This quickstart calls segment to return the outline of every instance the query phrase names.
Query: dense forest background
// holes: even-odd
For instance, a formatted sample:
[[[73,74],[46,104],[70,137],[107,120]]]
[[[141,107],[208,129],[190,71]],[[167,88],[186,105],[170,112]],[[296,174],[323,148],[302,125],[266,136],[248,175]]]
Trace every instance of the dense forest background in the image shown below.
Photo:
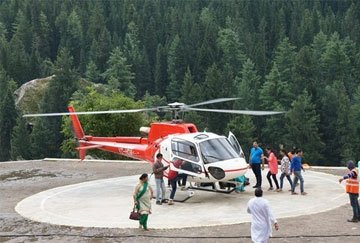
[[[55,74],[38,107],[39,112],[64,112],[70,100],[78,110],[119,109],[161,105],[174,101],[192,103],[222,97],[241,97],[239,101],[213,105],[208,108],[275,110],[287,111],[285,115],[266,117],[189,113],[185,119],[196,123],[200,129],[224,134],[231,129],[247,151],[252,140],[256,139],[264,145],[272,145],[276,150],[282,143],[288,148],[295,145],[304,149],[306,158],[311,164],[339,165],[348,159],[360,160],[360,20],[360,0],[276,0],[191,0],[185,1],[167,0],[90,0],[86,1],[64,0],[1,0],[0,5],[0,161],[15,159],[30,159],[60,156],[75,156],[71,149],[75,142],[71,137],[68,120],[60,118],[40,118],[32,121],[34,125],[31,134],[26,120],[20,117],[22,112],[14,103],[14,90],[30,80]],[[87,132],[99,135],[135,135],[139,126],[164,117],[151,114],[107,115],[93,117],[81,117]]]

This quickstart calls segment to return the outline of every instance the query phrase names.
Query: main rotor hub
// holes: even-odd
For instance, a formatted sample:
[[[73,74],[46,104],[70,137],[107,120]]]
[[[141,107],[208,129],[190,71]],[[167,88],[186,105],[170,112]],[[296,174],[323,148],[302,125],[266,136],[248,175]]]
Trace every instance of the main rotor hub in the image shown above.
[[[181,121],[181,119],[180,112],[183,111],[186,106],[184,103],[175,102],[173,103],[168,104],[169,109],[172,113],[172,117],[173,121],[177,121],[177,122]]]

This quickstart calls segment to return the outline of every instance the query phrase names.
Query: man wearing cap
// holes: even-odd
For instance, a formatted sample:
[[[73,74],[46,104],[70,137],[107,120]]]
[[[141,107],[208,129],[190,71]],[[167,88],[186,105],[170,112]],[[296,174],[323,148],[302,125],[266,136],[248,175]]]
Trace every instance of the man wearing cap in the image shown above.
[[[340,183],[344,180],[346,180],[346,191],[349,195],[350,201],[353,211],[353,218],[348,220],[348,222],[352,222],[357,223],[360,219],[360,209],[358,200],[359,196],[359,183],[358,176],[359,172],[357,167],[356,169],[354,162],[353,161],[349,161],[347,167],[350,171],[351,172],[339,179],[339,183]]]
[[[255,188],[255,198],[253,198],[248,202],[247,211],[251,216],[251,238],[253,242],[260,243],[267,243],[272,235],[272,225],[274,225],[275,229],[278,230],[279,226],[274,216],[270,207],[269,201],[263,198],[262,199],[263,192],[261,188]]]

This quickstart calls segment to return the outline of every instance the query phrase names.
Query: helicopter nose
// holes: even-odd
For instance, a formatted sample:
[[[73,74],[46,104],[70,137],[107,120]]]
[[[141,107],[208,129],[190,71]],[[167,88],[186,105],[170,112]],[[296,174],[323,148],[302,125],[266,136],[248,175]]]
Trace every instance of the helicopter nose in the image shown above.
[[[209,173],[216,179],[219,180],[223,179],[225,176],[225,172],[222,168],[216,167],[211,166],[211,167],[208,168]]]

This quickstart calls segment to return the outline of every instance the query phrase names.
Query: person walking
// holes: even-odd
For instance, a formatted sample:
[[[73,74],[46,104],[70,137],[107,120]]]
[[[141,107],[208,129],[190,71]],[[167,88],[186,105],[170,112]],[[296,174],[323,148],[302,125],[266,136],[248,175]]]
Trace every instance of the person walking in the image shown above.
[[[133,195],[134,201],[135,206],[138,212],[140,213],[139,228],[142,228],[147,231],[148,229],[147,223],[148,221],[148,215],[151,214],[151,200],[153,197],[153,190],[151,186],[149,185],[148,180],[148,174],[145,173],[140,176],[138,185],[135,187],[135,191]]]
[[[291,162],[290,170],[294,175],[294,181],[293,181],[291,194],[293,195],[297,195],[297,193],[295,191],[296,185],[297,187],[298,180],[300,180],[300,187],[301,195],[307,195],[307,194],[304,190],[304,181],[301,170],[303,170],[302,163],[303,151],[300,149],[298,149],[295,156],[293,158]]]
[[[264,168],[264,157],[263,150],[259,147],[257,141],[253,142],[253,148],[251,148],[250,155],[250,165],[256,178],[256,184],[252,187],[254,188],[261,187],[262,183],[262,179],[261,170],[265,169]]]
[[[255,198],[250,199],[247,206],[247,211],[251,216],[251,238],[253,242],[258,243],[267,243],[272,235],[272,225],[274,225],[275,229],[279,231],[279,225],[276,219],[273,214],[270,206],[269,201],[263,198],[263,192],[261,188],[255,188]]]
[[[177,181],[181,179],[180,178],[178,172],[170,169],[168,176],[168,179],[171,185],[171,191],[169,199],[168,205],[173,205],[174,203],[174,199],[177,188]],[[184,161],[179,159],[175,161],[174,160],[173,164],[175,168],[179,169],[184,163]]]
[[[273,179],[276,186],[276,191],[279,192],[280,190],[277,178],[276,176],[278,172],[278,162],[277,158],[275,154],[269,146],[266,150],[266,151],[268,155],[268,159],[267,157],[268,162],[269,170],[267,174],[267,178],[270,185],[270,188],[267,190],[271,191],[274,190],[271,178]]]
[[[165,194],[166,190],[164,180],[164,171],[169,167],[162,164],[163,155],[160,153],[159,152],[156,156],[156,161],[153,165],[153,172],[155,176],[156,186],[156,203],[157,205],[161,205],[164,202],[166,202],[165,198]]]
[[[285,176],[289,182],[290,186],[290,188],[292,188],[292,184],[290,168],[290,160],[285,149],[283,149],[280,152],[281,157],[282,155],[281,163],[281,168],[280,166],[281,171],[280,182],[280,190],[278,191],[282,191],[283,187],[283,183]]]
[[[349,160],[347,168],[351,171],[346,175],[342,177],[344,178],[339,179],[339,183],[340,183],[344,180],[346,180],[346,191],[349,195],[350,201],[353,211],[353,218],[347,221],[350,222],[356,222],[360,221],[360,208],[358,199],[359,197],[359,182],[358,178],[359,172],[358,168],[356,168],[354,162]]]
[[[287,155],[290,161],[292,161],[292,158],[295,156],[296,152],[298,149],[296,146],[293,146],[292,150],[290,152],[289,151]]]

